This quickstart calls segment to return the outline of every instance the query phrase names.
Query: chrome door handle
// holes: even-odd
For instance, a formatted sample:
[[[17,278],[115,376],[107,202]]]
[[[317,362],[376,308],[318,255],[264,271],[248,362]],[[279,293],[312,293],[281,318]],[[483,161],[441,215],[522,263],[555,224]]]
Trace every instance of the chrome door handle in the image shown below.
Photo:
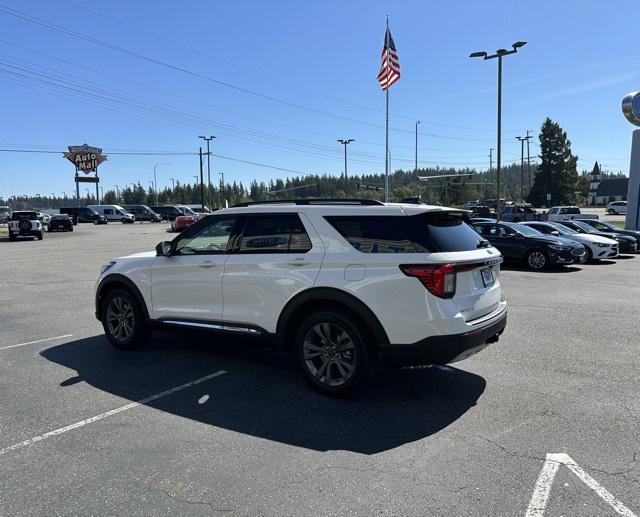
[[[215,267],[215,263],[211,261],[206,261],[198,265],[198,267],[208,269]]]
[[[296,259],[287,263],[287,265],[292,266],[304,266],[309,265],[309,262],[305,261],[304,259],[300,258],[301,259]]]

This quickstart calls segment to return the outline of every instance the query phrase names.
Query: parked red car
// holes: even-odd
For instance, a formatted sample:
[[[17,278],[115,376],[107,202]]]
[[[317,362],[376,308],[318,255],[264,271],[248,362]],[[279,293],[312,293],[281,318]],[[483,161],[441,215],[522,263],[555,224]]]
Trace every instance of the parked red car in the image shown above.
[[[176,232],[180,232],[197,222],[196,218],[190,215],[182,215],[176,217],[171,223],[171,227],[172,231]]]

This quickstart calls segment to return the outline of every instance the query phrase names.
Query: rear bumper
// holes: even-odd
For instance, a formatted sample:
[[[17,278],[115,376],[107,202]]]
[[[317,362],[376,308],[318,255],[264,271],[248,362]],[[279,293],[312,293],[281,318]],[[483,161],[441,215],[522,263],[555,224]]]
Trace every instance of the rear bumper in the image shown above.
[[[413,366],[433,364],[447,364],[465,359],[478,352],[490,344],[498,341],[500,334],[505,330],[507,319],[506,309],[497,320],[484,327],[464,333],[429,337],[409,345],[380,345],[383,361],[390,366]]]

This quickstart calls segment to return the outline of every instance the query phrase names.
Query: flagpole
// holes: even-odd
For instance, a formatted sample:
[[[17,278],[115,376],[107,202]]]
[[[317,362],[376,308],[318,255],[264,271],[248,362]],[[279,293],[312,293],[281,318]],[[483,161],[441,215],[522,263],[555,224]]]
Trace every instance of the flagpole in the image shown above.
[[[389,154],[389,145],[388,141],[389,125],[389,87],[388,83],[385,92],[385,103],[386,107],[385,112],[385,202],[390,202],[389,191],[389,162],[388,158]],[[385,49],[387,53],[386,66],[387,64],[387,78],[388,80],[389,66],[389,51],[387,39],[389,32],[388,13],[386,19],[385,45]]]
[[[389,191],[389,159],[388,161],[389,153],[389,144],[388,140],[389,132],[389,90],[388,87],[385,91],[386,103],[386,108],[385,141],[385,202],[390,202]]]

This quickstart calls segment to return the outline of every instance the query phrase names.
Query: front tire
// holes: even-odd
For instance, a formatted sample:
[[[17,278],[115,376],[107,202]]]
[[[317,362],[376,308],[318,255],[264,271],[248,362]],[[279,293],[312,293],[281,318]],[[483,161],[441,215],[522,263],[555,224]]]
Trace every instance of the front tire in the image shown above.
[[[608,209],[607,212],[610,215],[615,215],[616,213],[614,209]]]
[[[344,397],[352,394],[365,386],[372,372],[372,355],[370,347],[366,340],[367,333],[352,319],[330,311],[323,311],[310,316],[303,321],[295,335],[294,344],[299,366],[305,378],[313,388],[325,395],[337,397]]]
[[[41,232],[37,234],[37,239],[39,240],[43,240],[44,235],[43,232]]]
[[[528,253],[527,258],[527,263],[528,267],[532,270],[539,271],[547,267],[549,261],[546,255],[542,251],[538,250],[533,250]]]
[[[148,341],[152,333],[151,329],[145,322],[142,310],[132,294],[124,289],[115,289],[107,295],[102,305],[101,318],[105,334],[113,346],[122,350],[133,350]]]

